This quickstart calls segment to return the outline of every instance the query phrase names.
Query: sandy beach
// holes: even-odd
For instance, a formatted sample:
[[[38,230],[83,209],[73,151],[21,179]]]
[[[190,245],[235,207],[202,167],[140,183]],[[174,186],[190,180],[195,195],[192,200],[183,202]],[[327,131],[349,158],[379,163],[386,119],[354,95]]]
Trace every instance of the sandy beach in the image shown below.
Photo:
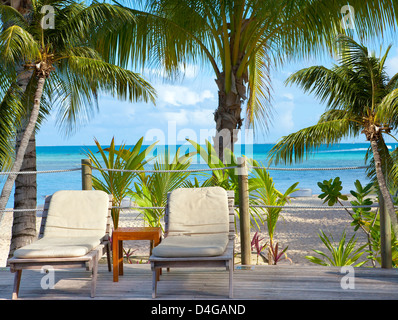
[[[323,230],[327,234],[331,233],[336,241],[339,240],[344,230],[346,230],[347,236],[347,240],[351,237],[354,231],[350,224],[352,220],[348,214],[344,209],[335,210],[313,209],[301,209],[284,208],[275,230],[275,239],[282,248],[288,246],[287,255],[290,260],[286,260],[282,262],[297,265],[315,265],[305,258],[306,255],[316,255],[312,250],[317,249],[327,253],[327,250],[318,236],[319,230]],[[0,227],[0,267],[5,267],[8,254],[11,236],[12,220],[12,214],[7,212],[3,218]],[[126,241],[124,247],[133,251],[134,261],[146,261],[149,251],[149,241]],[[143,221],[139,213],[135,211],[125,211],[120,214],[119,226],[126,227],[139,226],[143,226]],[[302,197],[292,198],[292,202],[289,206],[318,206],[323,205],[321,200],[315,195],[308,197]],[[366,243],[366,237],[362,231],[357,230],[357,246]],[[238,233],[236,239],[236,252],[240,251],[240,238]],[[262,230],[261,236],[268,240],[267,232]],[[37,229],[39,230],[41,220],[39,216],[37,219]],[[256,263],[256,258],[253,254],[253,263]],[[239,264],[239,254],[236,260]],[[252,230],[252,237],[256,231]],[[345,204],[349,205],[348,200]]]

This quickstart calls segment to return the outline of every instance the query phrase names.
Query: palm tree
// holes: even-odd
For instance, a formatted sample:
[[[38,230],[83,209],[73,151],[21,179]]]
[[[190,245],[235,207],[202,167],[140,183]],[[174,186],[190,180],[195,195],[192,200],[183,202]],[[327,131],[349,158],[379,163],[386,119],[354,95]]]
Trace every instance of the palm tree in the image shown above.
[[[28,98],[32,92],[32,106],[29,111],[29,120],[25,127],[19,147],[16,151],[15,159],[11,171],[16,173],[20,170],[28,143],[36,127],[40,112],[43,111],[43,106],[50,107],[58,106],[60,122],[64,124],[71,131],[78,115],[88,119],[97,105],[98,94],[105,92],[119,98],[131,101],[141,100],[154,102],[155,93],[153,88],[137,74],[106,61],[102,56],[100,50],[95,50],[93,44],[104,29],[111,33],[119,24],[130,23],[134,19],[133,15],[120,7],[102,3],[93,3],[89,5],[62,0],[32,0],[32,12],[28,15],[29,19],[13,8],[2,5],[1,9],[3,24],[6,26],[0,34],[0,61],[6,75],[16,75],[18,66],[23,65],[26,70],[32,70],[32,75],[27,86],[33,89],[29,92],[25,92],[24,99]],[[41,11],[44,5],[51,5],[54,9],[55,13],[54,17],[56,28],[52,29],[44,29],[41,23],[43,15]],[[10,174],[5,183],[0,198],[0,210],[4,210],[17,174]],[[25,222],[28,226],[33,227],[29,217],[25,216]],[[27,243],[18,243],[18,245],[11,246],[10,251]]]
[[[391,220],[392,226],[396,239],[398,239],[398,225],[393,203],[387,186],[382,164],[381,149],[387,150],[384,142],[383,135],[390,135],[390,132],[398,128],[398,73],[390,79],[386,73],[384,65],[391,45],[380,59],[373,54],[369,54],[368,49],[347,36],[341,36],[338,41],[342,47],[341,56],[339,64],[330,69],[320,66],[315,66],[300,70],[289,77],[285,82],[297,84],[306,91],[313,93],[322,102],[326,102],[327,110],[322,114],[318,123],[313,126],[305,128],[282,138],[270,151],[270,160],[276,163],[281,161],[289,163],[302,160],[304,156],[313,152],[322,144],[331,145],[346,137],[357,137],[362,133],[370,143],[378,185]]]
[[[247,127],[268,128],[271,108],[271,89],[270,68],[292,58],[302,57],[321,52],[326,45],[332,45],[335,37],[341,28],[342,8],[347,6],[347,1],[336,0],[159,0],[133,1],[133,12],[137,18],[137,24],[127,25],[122,37],[118,39],[105,36],[99,46],[111,42],[109,55],[129,64],[130,55],[134,58],[133,63],[143,64],[149,59],[155,67],[163,66],[167,76],[178,75],[182,65],[190,62],[210,65],[215,74],[219,100],[217,108],[214,113],[217,133],[214,142],[219,156],[223,161],[223,149],[228,148],[232,150],[238,130],[243,126],[242,109],[243,103],[247,102],[245,113]],[[372,34],[387,25],[393,25],[398,4],[389,0],[373,1],[351,0],[350,4],[355,10],[355,26],[362,35]]]
[[[7,133],[2,137],[8,142],[0,147],[5,157],[1,162],[1,166],[3,170],[7,169],[12,163],[11,156],[19,147],[23,132],[29,116],[28,111],[32,104],[27,100],[19,103],[21,107],[8,103],[6,99],[2,107],[4,112],[12,115],[2,119],[10,120],[8,127]],[[14,209],[36,208],[37,204],[37,186],[35,174],[23,174],[17,176],[15,181],[14,202]],[[12,240],[13,244],[17,242],[28,242],[34,237],[36,233],[34,212],[19,212],[14,215],[13,231],[12,236],[22,238],[18,241]],[[4,87],[4,92],[9,91],[14,92],[19,91],[20,99],[27,90],[29,81],[33,74],[33,70],[26,70],[20,62],[16,67],[16,75],[11,75],[10,80],[3,76],[8,87]],[[20,171],[36,171],[36,147],[35,134],[33,133],[30,138]],[[30,1],[25,1],[11,0],[9,1],[1,1],[0,3],[13,7],[29,21],[29,14],[32,8]],[[19,225],[24,224],[27,219],[31,220],[30,227],[24,228],[24,232],[18,232]],[[3,30],[12,25],[12,20],[9,24],[4,17]],[[1,17],[7,16],[7,7],[1,7],[2,12]],[[11,110],[19,112],[13,114]],[[15,122],[16,119],[22,119],[19,121]],[[9,137],[15,137],[13,140]],[[10,146],[11,142],[15,144]]]

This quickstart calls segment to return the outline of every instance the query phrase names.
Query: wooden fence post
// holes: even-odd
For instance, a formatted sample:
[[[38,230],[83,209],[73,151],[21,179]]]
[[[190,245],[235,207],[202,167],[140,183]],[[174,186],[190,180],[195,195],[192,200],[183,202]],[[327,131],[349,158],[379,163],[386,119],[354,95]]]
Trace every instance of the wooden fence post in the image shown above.
[[[251,250],[250,227],[249,199],[248,180],[248,172],[244,156],[237,159],[238,163],[239,193],[239,204],[240,226],[241,252],[241,265],[251,265]]]
[[[83,159],[81,160],[82,172],[82,190],[92,190],[92,175],[91,160],[89,159]]]
[[[392,269],[392,251],[391,244],[391,224],[390,217],[385,207],[383,197],[379,191],[379,204],[380,226],[380,236],[381,258],[381,268]]]

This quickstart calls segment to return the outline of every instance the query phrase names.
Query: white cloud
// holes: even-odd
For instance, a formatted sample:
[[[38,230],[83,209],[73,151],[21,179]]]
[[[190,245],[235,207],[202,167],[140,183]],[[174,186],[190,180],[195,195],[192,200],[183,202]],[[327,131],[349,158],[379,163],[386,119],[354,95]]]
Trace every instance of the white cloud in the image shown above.
[[[295,109],[294,96],[292,93],[285,93],[281,94],[281,100],[274,104],[275,114],[273,124],[273,131],[278,134],[283,135],[291,133],[295,126],[293,115],[294,109]]]
[[[196,77],[197,76],[199,71],[199,67],[197,65],[187,64],[185,67],[183,66],[180,67],[181,70],[184,74],[185,78],[191,79]]]
[[[204,90],[200,92],[196,92],[187,87],[182,86],[170,85],[160,85],[157,89],[158,97],[158,101],[175,106],[190,105],[195,105],[204,101],[208,99],[214,99],[214,94],[209,90]]]
[[[391,49],[389,56],[391,57],[387,59],[385,63],[386,70],[389,76],[391,77],[397,73],[398,73],[398,49],[396,49],[395,52],[395,56],[393,56],[393,53]]]
[[[287,98],[287,99],[292,101],[294,98],[293,94],[289,93],[285,93],[287,94],[283,94],[283,97]]]
[[[187,115],[187,113],[185,110],[181,110],[177,112],[165,112],[161,114],[164,119],[168,122],[173,121],[175,121],[178,126],[186,126],[189,122]]]
[[[197,127],[199,126],[206,129],[209,125],[213,125],[213,114],[214,110],[210,109],[198,109],[194,110],[186,109],[181,109],[176,112],[165,112],[157,114],[157,117],[163,119],[168,122],[172,121],[176,122],[176,126],[182,126]]]

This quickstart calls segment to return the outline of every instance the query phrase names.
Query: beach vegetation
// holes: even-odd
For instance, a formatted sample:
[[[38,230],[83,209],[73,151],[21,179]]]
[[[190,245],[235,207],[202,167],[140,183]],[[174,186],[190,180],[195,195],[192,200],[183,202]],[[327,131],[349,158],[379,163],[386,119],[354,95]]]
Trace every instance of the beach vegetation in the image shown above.
[[[366,252],[362,250],[368,245],[366,244],[356,248],[357,239],[355,239],[355,233],[346,244],[346,232],[344,231],[340,239],[337,244],[335,242],[331,233],[328,237],[321,229],[319,235],[321,240],[327,249],[329,254],[325,253],[320,250],[312,250],[316,253],[321,256],[321,258],[313,256],[306,256],[305,258],[309,260],[310,262],[324,266],[351,266],[358,267],[363,266],[366,262],[366,260],[357,263],[358,259]]]
[[[373,267],[376,267],[376,263],[381,264],[381,249],[380,213],[379,210],[372,210],[372,205],[378,200],[376,196],[371,197],[374,187],[373,181],[363,186],[359,180],[354,181],[355,190],[350,190],[350,194],[355,198],[349,201],[352,206],[357,206],[357,208],[353,207],[351,212],[341,200],[348,200],[348,196],[340,194],[340,191],[333,191],[333,188],[328,188],[331,184],[340,185],[342,180],[338,177],[318,184],[324,192],[317,197],[324,199],[324,203],[328,202],[328,206],[332,206],[338,204],[343,207],[352,219],[351,225],[355,233],[359,229],[364,233],[367,238],[367,244],[368,248],[365,250],[367,254],[367,259],[371,261]],[[398,242],[393,234],[391,241],[392,259],[392,267],[398,267]],[[339,182],[336,184],[335,181]]]
[[[6,138],[13,140],[17,134],[20,139],[10,171],[17,172],[22,168],[26,152],[41,119],[54,110],[58,110],[57,118],[60,126],[71,134],[82,122],[90,119],[94,111],[98,109],[98,96],[105,93],[117,98],[129,101],[155,101],[155,91],[150,84],[137,74],[105,59],[103,53],[108,49],[103,46],[98,48],[94,45],[104,32],[110,33],[116,32],[117,26],[135,21],[132,13],[118,6],[105,3],[93,2],[89,5],[72,1],[30,0],[23,3],[28,5],[18,8],[1,4],[0,9],[1,20],[0,49],[1,78],[7,78],[13,83],[17,83],[23,75],[26,85],[22,90],[19,103],[24,107],[24,115],[22,119],[15,118],[15,124],[21,124],[15,130],[3,131],[16,134]],[[19,214],[15,212],[10,254],[16,249],[35,240],[35,212]],[[0,212],[5,209],[17,175],[11,173],[5,181],[0,198]],[[52,6],[54,27],[43,23],[47,5]],[[28,237],[24,236],[28,230],[33,230],[33,234]],[[16,115],[8,109],[10,115]]]
[[[320,188],[322,192],[318,197],[319,198],[324,199],[324,203],[328,202],[328,205],[331,206],[338,202],[341,203],[340,199],[341,200],[348,200],[347,196],[342,194],[341,191],[343,189],[342,184],[342,182],[339,177],[334,178],[336,179],[325,180],[322,182],[318,182],[317,184]]]
[[[257,259],[257,264],[259,264],[259,257],[260,257],[262,252],[266,249],[267,245],[267,243],[261,243],[261,241],[265,239],[264,237],[260,237],[260,235],[258,231],[253,235],[253,237],[251,241],[251,249],[252,251],[255,250]]]
[[[313,55],[327,54],[333,50],[335,35],[345,32],[345,26],[342,22],[342,7],[348,3],[340,1],[322,1],[264,0],[260,1],[238,0],[150,0],[146,1],[134,1],[131,10],[137,18],[137,25],[126,25],[126,31],[121,38],[109,37],[102,40],[106,42],[113,42],[112,51],[108,54],[128,64],[130,57],[134,59],[133,63],[145,66],[145,62],[155,66],[160,70],[159,74],[176,78],[182,73],[187,64],[192,63],[208,68],[215,74],[219,100],[214,115],[216,129],[215,146],[219,158],[223,160],[223,149],[233,149],[244,120],[248,128],[268,129],[272,118],[271,87],[271,70],[292,59],[307,58]],[[355,10],[355,24],[357,32],[363,37],[375,35],[375,30],[380,31],[394,23],[397,5],[389,0],[367,1],[351,0],[350,4]]]
[[[161,221],[165,213],[164,207],[166,206],[168,193],[175,189],[182,187],[187,187],[188,179],[191,173],[185,170],[190,168],[192,153],[180,155],[180,148],[178,148],[173,158],[168,149],[162,154],[158,155],[154,162],[150,173],[143,172],[138,175],[133,188],[130,187],[127,194],[135,203],[138,206],[148,208],[141,211],[145,223],[152,227],[162,227]],[[170,170],[168,173],[163,170]]]
[[[290,202],[290,194],[298,190],[297,185],[298,187],[299,182],[297,182],[288,187],[284,193],[280,192],[275,186],[275,184],[272,178],[266,169],[255,160],[249,160],[255,168],[252,169],[249,179],[250,205],[253,205],[252,209],[255,213],[255,217],[257,217],[261,224],[266,224],[270,240],[271,242],[274,237],[274,232],[282,210],[284,205]]]
[[[249,190],[250,194],[249,202],[252,207],[254,220],[258,228],[259,226],[256,217],[268,232],[269,240],[268,260],[269,264],[276,264],[286,252],[287,246],[281,251],[278,243],[274,241],[275,229],[284,205],[290,202],[290,195],[299,189],[297,187],[300,182],[297,182],[288,187],[284,193],[280,192],[275,186],[273,179],[265,168],[255,160],[250,159],[250,166],[253,166],[249,180]]]
[[[269,246],[268,255],[268,263],[271,265],[278,265],[276,264],[284,259],[289,261],[292,262],[290,258],[287,256],[286,251],[288,250],[288,246],[287,246],[282,249],[279,247],[279,243],[270,242]]]
[[[133,147],[129,148],[123,144],[117,148],[113,137],[109,147],[103,148],[96,138],[94,141],[98,150],[95,154],[92,150],[87,150],[86,154],[91,161],[92,168],[99,172],[99,176],[94,174],[92,180],[94,189],[104,191],[108,194],[112,195],[112,206],[111,213],[114,229],[118,227],[120,209],[122,202],[129,194],[129,188],[134,179],[139,174],[134,170],[143,170],[146,163],[151,160],[146,157],[156,145],[156,142],[149,146],[142,148],[143,137],[142,136]]]
[[[206,178],[202,185],[220,186],[227,190],[235,190],[235,203],[239,204],[238,179],[236,168],[228,168],[237,166],[237,159],[234,153],[229,149],[225,149],[224,158],[225,162],[219,157],[216,148],[206,139],[205,142],[204,147],[193,140],[188,139],[187,141],[191,143],[195,149],[197,153],[210,169],[216,169],[210,172],[204,172],[200,173],[201,176]]]
[[[300,70],[289,77],[285,83],[296,84],[308,92],[312,93],[322,102],[326,103],[326,110],[320,117],[318,123],[283,137],[278,142],[271,150],[269,156],[270,161],[277,163],[282,162],[289,163],[302,161],[304,157],[309,155],[316,151],[321,144],[332,145],[348,137],[357,137],[363,134],[370,144],[370,151],[373,158],[373,168],[376,178],[378,189],[385,202],[386,211],[390,218],[394,235],[398,238],[398,220],[386,180],[387,176],[396,169],[396,163],[388,169],[390,155],[384,141],[383,135],[389,135],[398,128],[398,74],[389,79],[385,69],[385,64],[391,45],[379,59],[374,53],[370,53],[366,47],[347,36],[341,35],[336,41],[340,46],[338,64],[329,69],[323,66],[314,66]]]

